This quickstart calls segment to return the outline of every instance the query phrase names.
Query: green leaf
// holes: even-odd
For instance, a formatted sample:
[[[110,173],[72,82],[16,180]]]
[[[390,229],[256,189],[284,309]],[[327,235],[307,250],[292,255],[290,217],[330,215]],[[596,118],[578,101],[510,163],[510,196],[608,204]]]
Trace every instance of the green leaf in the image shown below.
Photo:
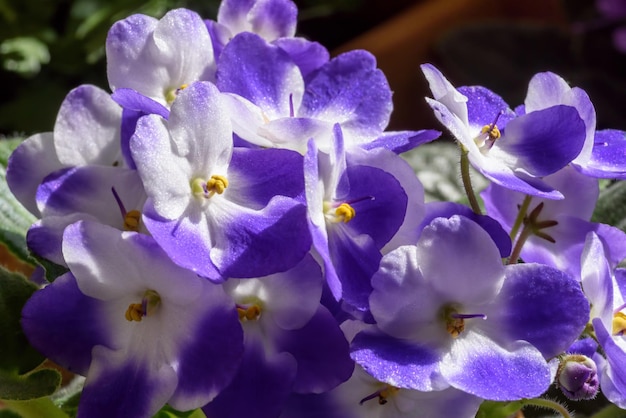
[[[20,325],[21,311],[24,305],[31,295],[37,290],[37,286],[30,282],[20,275],[9,271],[0,266],[0,347],[2,355],[0,355],[0,371],[18,374],[23,374],[33,369],[43,362],[44,357],[29,345]]]
[[[3,400],[2,403],[10,410],[18,414],[18,417],[27,417],[29,418],[34,417],[57,418],[69,418],[69,416],[55,405],[54,404],[49,397],[41,397],[39,398],[25,401],[9,400]]]
[[[607,187],[601,191],[592,219],[593,222],[597,222],[612,225],[626,232],[626,182],[620,181]]]
[[[460,164],[460,150],[453,142],[439,140],[433,143],[424,145],[401,155],[413,168],[424,187],[426,202],[439,201],[449,201],[465,203],[467,200],[461,179]],[[479,192],[489,184],[487,180],[470,167],[474,189]]]
[[[57,371],[53,369],[40,369],[24,375],[20,375],[4,372],[0,372],[0,399],[7,400],[27,400],[39,398],[50,395],[55,392],[61,383],[61,374]]]
[[[32,76],[37,74],[41,69],[42,64],[47,64],[50,60],[50,54],[46,45],[39,40],[33,37],[15,37],[17,38],[8,39],[0,44],[0,56],[2,56],[4,69],[18,73],[27,76]]]
[[[4,244],[12,254],[22,261],[32,265],[33,263],[29,256],[29,252],[26,246],[25,236],[27,231],[36,220],[34,216],[23,207],[11,193],[6,182],[6,169],[8,158],[11,153],[20,143],[21,139],[0,140],[0,244]]]

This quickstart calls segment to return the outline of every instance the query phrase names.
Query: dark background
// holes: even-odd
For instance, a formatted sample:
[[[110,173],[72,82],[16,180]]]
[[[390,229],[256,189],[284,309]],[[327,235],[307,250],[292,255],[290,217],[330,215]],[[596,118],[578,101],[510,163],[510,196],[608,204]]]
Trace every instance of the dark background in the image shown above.
[[[512,107],[523,102],[528,81],[535,72],[549,70],[560,74],[573,85],[582,87],[590,94],[597,110],[599,128],[625,128],[623,103],[626,96],[626,56],[615,49],[611,39],[614,29],[626,22],[624,17],[608,18],[597,11],[593,0],[527,0],[523,2],[504,0],[296,0],[300,10],[298,34],[322,43],[334,54],[357,48],[367,49],[374,53],[394,92],[395,111],[390,125],[390,129],[412,129],[437,128],[436,123],[424,105],[423,97],[429,94],[418,66],[424,62],[434,62],[455,85],[483,84],[504,97]],[[70,89],[84,83],[91,83],[107,89],[104,42],[108,28],[115,21],[138,11],[158,17],[171,8],[187,7],[198,12],[205,18],[215,18],[219,1],[213,0],[0,0],[0,136],[24,136],[52,129],[59,105]]]

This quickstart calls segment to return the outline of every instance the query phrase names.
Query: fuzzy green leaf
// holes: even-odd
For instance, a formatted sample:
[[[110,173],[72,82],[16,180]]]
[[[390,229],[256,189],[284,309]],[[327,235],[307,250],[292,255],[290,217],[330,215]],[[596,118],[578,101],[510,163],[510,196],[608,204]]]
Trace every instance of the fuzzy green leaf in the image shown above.
[[[0,372],[0,399],[9,400],[27,400],[39,398],[50,395],[55,392],[61,382],[61,375],[58,371],[51,369],[41,369],[25,375],[17,375],[9,373]]]
[[[10,191],[6,182],[6,169],[8,158],[11,153],[20,143],[22,139],[4,139],[0,141],[0,244],[4,244],[11,253],[20,260],[24,262],[32,265],[33,261],[29,256],[29,252],[27,248],[25,239],[26,233],[36,218],[21,205],[14,197]]]
[[[8,373],[23,374],[30,371],[42,363],[45,358],[29,345],[20,325],[21,311],[28,298],[37,290],[37,286],[30,282],[20,275],[9,271],[0,266],[0,370]]]
[[[591,221],[612,225],[626,232],[626,182],[619,181],[603,189],[600,195]]]

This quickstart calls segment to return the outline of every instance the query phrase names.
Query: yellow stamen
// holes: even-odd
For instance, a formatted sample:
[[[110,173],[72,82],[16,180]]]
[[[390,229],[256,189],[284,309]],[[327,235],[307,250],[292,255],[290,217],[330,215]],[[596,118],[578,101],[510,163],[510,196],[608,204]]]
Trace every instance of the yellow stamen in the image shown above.
[[[142,319],[144,315],[143,308],[141,303],[131,303],[128,308],[125,314],[126,319],[131,322],[134,321],[140,322]]]
[[[141,213],[137,210],[132,210],[125,214],[124,221],[124,231],[131,231],[138,232],[140,223]]]
[[[378,402],[380,405],[384,405],[389,401],[386,399],[396,394],[399,390],[399,388],[393,386],[387,385],[384,389],[379,392],[378,399],[379,397]]]
[[[228,187],[229,183],[225,176],[219,175],[213,175],[206,181],[201,178],[194,178],[191,183],[191,188],[192,192],[196,197],[200,197],[209,198],[216,194],[222,194],[225,190]]]
[[[347,203],[341,203],[343,204],[339,205],[335,211],[335,215],[337,216],[338,220],[344,223],[346,223],[353,219],[356,214],[354,208]]]
[[[166,90],[165,95],[166,102],[170,105],[173,103],[177,96],[179,92],[183,90],[188,87],[188,84],[183,84],[177,88]]]
[[[446,327],[446,331],[454,338],[456,338],[464,331],[465,327],[464,318],[455,317],[454,314],[458,313],[454,307],[446,306],[443,311],[443,316],[445,323]]]
[[[160,304],[161,300],[160,295],[155,291],[150,289],[145,292],[143,297],[141,303],[130,303],[125,313],[125,318],[130,322],[135,321],[140,323],[144,316],[152,315]]]
[[[621,312],[617,312],[614,316],[612,323],[612,334],[615,335],[623,335],[626,330],[626,314],[625,314]]]
[[[501,134],[499,130],[496,125],[486,125],[481,129],[481,133],[490,135],[489,136],[490,140],[494,141],[495,140],[499,139],[501,136]]]
[[[222,194],[228,186],[228,181],[225,176],[219,175],[212,175],[208,181],[206,187],[209,192],[214,193]]]
[[[254,304],[248,307],[237,307],[237,310],[240,321],[246,320],[250,321],[259,319],[261,313],[261,309],[258,305]]]

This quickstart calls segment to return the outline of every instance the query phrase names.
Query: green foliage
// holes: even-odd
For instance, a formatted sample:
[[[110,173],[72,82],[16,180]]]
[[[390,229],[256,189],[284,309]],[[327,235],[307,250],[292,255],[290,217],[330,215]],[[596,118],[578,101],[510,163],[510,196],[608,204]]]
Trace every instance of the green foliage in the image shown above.
[[[61,376],[58,371],[51,369],[40,369],[22,376],[9,373],[0,372],[0,399],[9,400],[27,400],[39,398],[50,395],[55,392],[61,382]]]
[[[0,370],[8,373],[23,374],[28,372],[38,366],[45,359],[29,345],[20,325],[21,311],[28,298],[37,290],[37,286],[27,280],[23,276],[8,271],[0,266],[0,345],[2,352],[0,356]]]
[[[14,198],[7,185],[6,180],[6,167],[9,155],[21,141],[21,139],[0,140],[0,244],[6,245],[10,252],[22,261],[33,264],[29,259],[29,252],[26,246],[25,236],[28,229],[36,219]]]
[[[612,184],[602,190],[595,209],[592,219],[592,221],[608,224],[615,226],[623,231],[626,231],[626,182],[620,181]]]

